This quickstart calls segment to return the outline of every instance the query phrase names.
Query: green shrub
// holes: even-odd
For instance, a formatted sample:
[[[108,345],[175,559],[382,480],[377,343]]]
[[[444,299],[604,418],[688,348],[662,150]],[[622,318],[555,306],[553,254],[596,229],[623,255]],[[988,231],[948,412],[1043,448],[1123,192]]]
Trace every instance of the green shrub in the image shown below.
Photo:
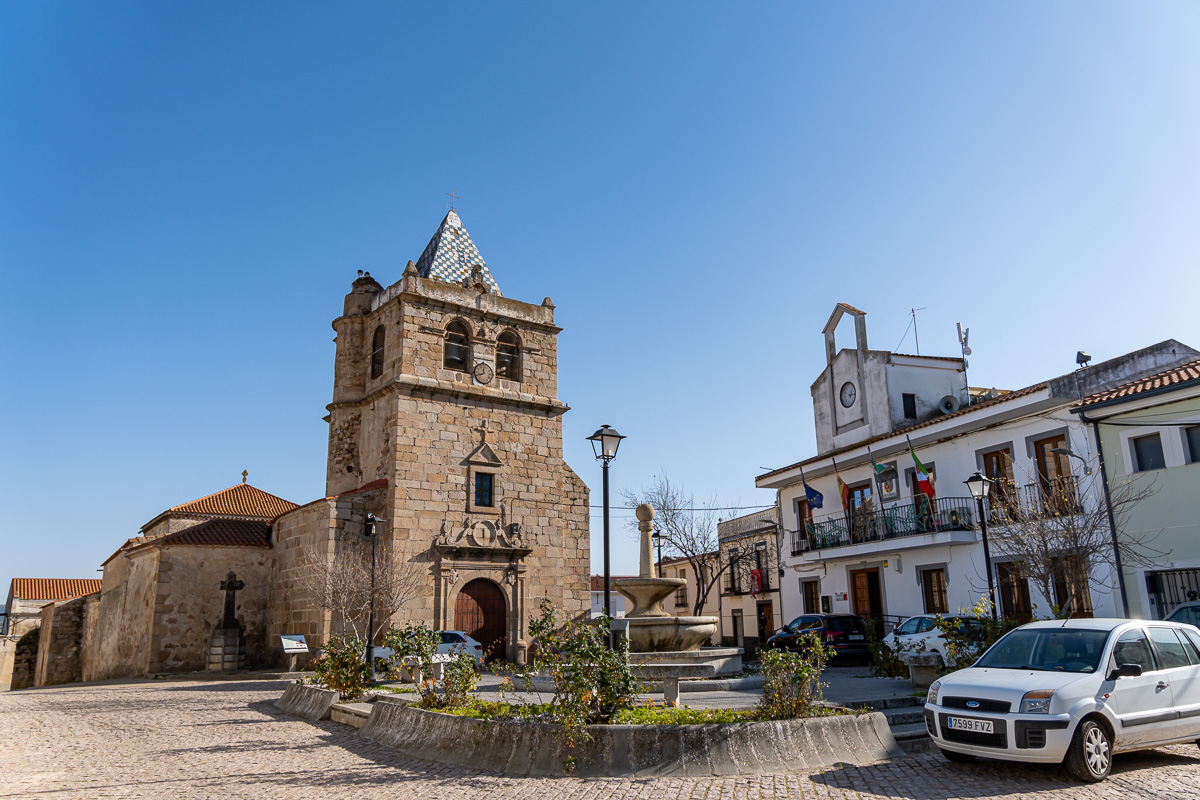
[[[867,625],[867,640],[871,655],[871,673],[873,677],[906,678],[910,676],[908,666],[903,657],[903,648],[899,646],[894,650],[881,640],[876,634],[876,625]]]
[[[473,657],[464,653],[459,653],[444,665],[442,682],[443,700],[446,706],[454,708],[469,705],[472,700],[472,694],[478,683],[478,676],[475,670],[475,662]]]
[[[1022,624],[1019,620],[1009,617],[991,618],[991,602],[985,596],[971,609],[964,610],[960,609],[959,614],[974,616],[980,618],[980,628],[960,625],[954,620],[939,617],[936,624],[945,636],[945,671],[949,672],[969,667],[993,644],[1006,633]]]
[[[392,680],[399,680],[402,663],[405,658],[414,657],[418,660],[417,668],[422,676],[421,684],[418,688],[430,703],[436,694],[436,684],[433,679],[433,658],[441,641],[440,632],[422,624],[414,625],[410,624],[402,628],[390,627],[384,636],[384,645],[392,649],[394,654],[388,659],[387,677]]]
[[[606,723],[620,710],[632,707],[635,695],[640,687],[628,664],[628,643],[624,639],[611,651],[607,646],[608,616],[590,622],[559,622],[558,613],[548,601],[542,600],[539,616],[531,621],[529,629],[536,642],[532,668],[551,677],[555,687],[549,714],[550,720],[559,723],[559,732],[568,747],[589,739],[587,724]],[[563,770],[569,771],[574,759],[568,758]]]
[[[313,663],[314,674],[313,683],[338,692],[341,700],[354,699],[362,696],[370,680],[370,672],[363,658],[365,643],[352,634],[332,636],[321,649],[321,655]]]
[[[731,724],[755,721],[758,717],[755,710],[677,708],[657,707],[637,707],[620,710],[612,717],[611,724],[630,725],[640,724],[661,725]]]
[[[765,719],[788,719],[815,715],[822,698],[821,674],[829,658],[833,653],[817,635],[807,634],[799,639],[799,653],[780,649],[767,650],[762,653],[760,661],[762,670],[763,696],[758,707],[759,717]]]

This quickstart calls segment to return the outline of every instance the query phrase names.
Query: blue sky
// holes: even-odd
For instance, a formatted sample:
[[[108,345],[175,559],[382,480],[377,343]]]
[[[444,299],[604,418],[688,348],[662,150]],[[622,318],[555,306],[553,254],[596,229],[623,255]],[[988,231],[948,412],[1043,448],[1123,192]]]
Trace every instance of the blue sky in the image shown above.
[[[1170,337],[1200,346],[1195,304],[1200,233],[1200,8],[1176,3],[666,4],[8,3],[0,7],[0,346],[4,521],[0,525],[0,586],[14,576],[89,577],[118,545],[164,508],[231,486],[247,468],[253,485],[300,503],[322,496],[334,318],[358,268],[391,284],[434,232],[454,187],[464,222],[507,296],[557,303],[567,459],[600,496],[600,473],[584,438],[604,422],[629,436],[613,466],[613,489],[643,485],[661,472],[725,506],[769,504],[772,495],[752,488],[756,473],[813,454],[810,384],[824,364],[820,330],[837,300],[866,310],[872,348],[895,349],[916,306],[923,353],[955,355],[955,321],[971,327],[971,384],[1014,388],[1071,370],[1077,348],[1101,359]],[[614,572],[636,568],[636,549],[622,531],[614,535]],[[600,566],[598,517],[593,526],[593,565]]]

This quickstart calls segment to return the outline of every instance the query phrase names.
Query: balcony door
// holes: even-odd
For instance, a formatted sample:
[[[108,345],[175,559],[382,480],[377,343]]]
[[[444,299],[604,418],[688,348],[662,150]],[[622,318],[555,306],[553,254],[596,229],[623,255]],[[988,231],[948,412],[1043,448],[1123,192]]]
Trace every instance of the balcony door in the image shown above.
[[[1006,447],[983,454],[981,458],[985,476],[993,482],[988,501],[989,508],[993,513],[1006,517],[1012,517],[1016,509],[1017,493],[1013,467],[1013,461],[1010,449]]]
[[[871,484],[869,482],[849,488],[851,534],[853,542],[861,542],[872,538],[871,513],[873,504]]]
[[[1064,453],[1052,451],[1067,449],[1066,435],[1058,435],[1034,442],[1034,453],[1038,476],[1038,483],[1043,511],[1049,514],[1069,513],[1075,506],[1074,484],[1068,456]]]
[[[876,626],[876,635],[882,635],[882,624],[883,612],[880,573],[878,568],[851,571],[852,605],[853,613],[869,620]]]
[[[1021,562],[999,562],[994,565],[997,572],[1000,612],[1003,616],[1012,617],[1024,624],[1032,619],[1032,606],[1028,582]]]

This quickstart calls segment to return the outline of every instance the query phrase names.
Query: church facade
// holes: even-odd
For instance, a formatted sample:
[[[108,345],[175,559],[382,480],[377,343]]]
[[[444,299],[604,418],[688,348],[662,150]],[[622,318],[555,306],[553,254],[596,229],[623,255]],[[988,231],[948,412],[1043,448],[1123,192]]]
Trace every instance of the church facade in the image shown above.
[[[320,639],[337,622],[316,613],[301,589],[305,555],[322,546],[334,548],[370,513],[381,520],[384,550],[423,574],[422,589],[394,614],[398,622],[424,622],[440,629],[469,630],[498,656],[523,664],[527,647],[525,627],[538,599],[547,598],[572,618],[587,613],[590,554],[587,487],[562,458],[562,416],[569,409],[557,398],[557,328],[550,298],[536,305],[504,297],[456,212],[451,209],[416,263],[410,261],[399,281],[385,289],[367,273],[355,280],[337,321],[334,390],[330,406],[326,499],[285,514],[276,521],[275,568],[267,637],[276,642],[279,634],[300,633]]]
[[[378,553],[412,576],[414,587],[395,608],[379,609],[396,624],[421,623],[443,630],[465,630],[489,648],[493,658],[525,663],[528,619],[544,597],[573,619],[588,613],[590,548],[587,486],[563,460],[562,419],[568,408],[557,398],[557,328],[550,298],[536,305],[505,297],[454,210],[449,211],[417,262],[410,261],[399,280],[387,287],[360,271],[334,324],[336,346],[332,402],[327,406],[329,430],[325,497],[300,506],[243,484],[163,512],[105,561],[101,591],[48,614],[62,632],[63,651],[39,654],[39,661],[79,660],[69,668],[45,671],[84,680],[208,668],[283,664],[280,635],[303,634],[314,652],[330,635],[344,631],[343,621],[319,602],[305,573],[350,547],[361,547],[368,515],[372,515]]]

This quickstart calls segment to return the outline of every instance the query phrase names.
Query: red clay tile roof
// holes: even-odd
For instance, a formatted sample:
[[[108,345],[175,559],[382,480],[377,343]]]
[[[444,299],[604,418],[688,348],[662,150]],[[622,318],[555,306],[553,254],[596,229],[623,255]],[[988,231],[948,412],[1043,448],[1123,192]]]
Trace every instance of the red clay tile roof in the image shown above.
[[[270,547],[270,524],[258,521],[230,519],[213,519],[173,533],[147,540],[162,545],[236,546],[258,547]]]
[[[1200,380],[1200,360],[1195,360],[1178,366],[1165,371],[1118,386],[1112,389],[1087,396],[1076,407],[1087,407],[1135,396],[1144,393],[1190,382]]]
[[[14,578],[12,582],[12,597],[26,600],[65,600],[101,591],[101,579],[48,579]]]
[[[938,424],[945,420],[960,417],[1011,400],[1023,397],[1048,387],[1047,381],[1020,389],[1007,392],[989,400],[982,400],[960,408],[960,410],[952,413],[939,415],[907,427],[872,437],[771,471],[757,476],[756,480],[773,476],[801,466],[805,466],[882,440],[904,435],[912,431]]]
[[[260,490],[248,484],[235,485],[224,490],[169,509],[169,512],[183,514],[224,515],[272,519],[297,507],[296,504]]]

